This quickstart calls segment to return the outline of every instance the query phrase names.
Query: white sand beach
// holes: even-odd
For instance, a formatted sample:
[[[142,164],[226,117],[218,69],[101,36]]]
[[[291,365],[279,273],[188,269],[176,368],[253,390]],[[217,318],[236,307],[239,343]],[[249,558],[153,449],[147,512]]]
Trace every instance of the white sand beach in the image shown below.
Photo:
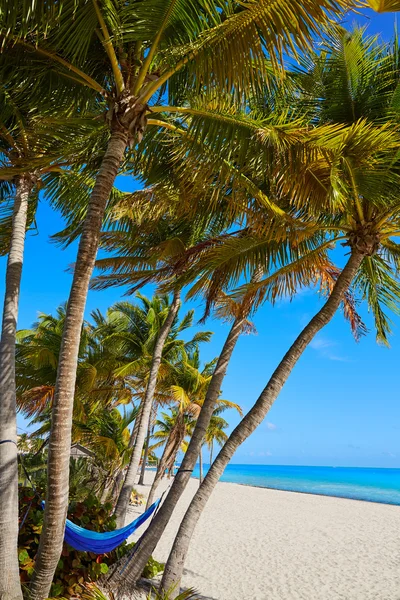
[[[264,489],[228,483],[219,483],[197,527],[186,565],[183,586],[196,588],[206,600],[400,600],[400,507],[343,499]],[[193,479],[187,488],[163,537],[153,554],[157,559],[165,561],[179,523],[199,482]],[[136,487],[142,493],[147,494],[152,476],[151,472],[146,474],[147,485]],[[141,511],[131,508],[129,520]],[[161,491],[170,484],[163,481]]]

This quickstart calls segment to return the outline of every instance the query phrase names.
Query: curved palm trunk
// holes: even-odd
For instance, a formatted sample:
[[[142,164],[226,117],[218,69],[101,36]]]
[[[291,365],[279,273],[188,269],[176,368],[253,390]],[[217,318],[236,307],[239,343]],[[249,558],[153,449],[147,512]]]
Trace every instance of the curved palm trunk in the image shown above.
[[[184,564],[193,532],[205,506],[220,477],[236,450],[250,435],[263,420],[276,399],[294,367],[304,351],[315,336],[333,317],[341,302],[363,259],[363,255],[357,251],[353,251],[347,264],[340,275],[330,296],[322,308],[312,319],[300,334],[283,358],[260,395],[253,407],[234,430],[221,450],[191,502],[181,523],[165,568],[161,586],[163,590],[175,589],[170,598],[175,598],[179,593],[179,585],[181,580]]]
[[[166,471],[167,457],[169,455],[172,448],[172,444],[171,435],[169,435],[162,455],[158,463],[157,468],[146,503],[146,510],[150,507],[153,502],[154,496],[159,484],[161,480],[164,476]]]
[[[212,465],[213,453],[213,442],[211,439],[210,450],[210,466]]]
[[[118,497],[119,491],[123,481],[123,472],[119,471],[114,481],[114,484],[112,490],[112,502],[116,501],[117,497]]]
[[[17,551],[18,537],[18,481],[16,407],[15,356],[16,333],[24,249],[29,198],[34,182],[30,176],[20,176],[16,182],[16,192],[14,201],[12,231],[7,266],[0,350],[0,508],[0,598],[10,600],[22,600]]]
[[[238,316],[233,323],[219,357],[212,377],[188,447],[185,453],[181,466],[176,474],[170,490],[163,503],[142,538],[140,546],[135,553],[135,560],[130,563],[124,572],[124,585],[127,590],[130,584],[134,584],[139,579],[149,557],[154,550],[170,519],[176,505],[184,491],[195,467],[208,425],[212,416],[230,360],[246,319]],[[112,576],[108,581],[112,584],[113,580],[117,581],[117,577]]]
[[[142,404],[140,404],[139,408],[132,431],[129,442],[128,446],[129,448],[133,448],[135,444],[139,427],[142,414]]]
[[[175,318],[178,313],[180,305],[180,290],[174,292],[173,300],[167,317],[163,325],[160,330],[155,346],[153,354],[148,383],[145,396],[143,400],[142,411],[136,439],[127,473],[118,500],[115,511],[117,519],[117,526],[120,527],[124,524],[130,497],[135,481],[142,452],[143,446],[149,423],[152,406],[157,383],[157,379],[162,357],[162,352]]]
[[[199,486],[200,486],[203,480],[203,462],[202,447],[201,447],[199,455]]]
[[[112,132],[90,199],[81,237],[67,309],[59,360],[56,385],[52,411],[48,461],[46,503],[43,527],[33,576],[30,589],[30,600],[42,600],[50,595],[50,589],[53,577],[62,549],[68,500],[69,459],[70,455],[72,416],[79,346],[88,289],[95,262],[99,241],[101,227],[107,202],[123,158],[128,139],[127,132],[118,129]]]
[[[113,488],[112,493],[112,498],[113,504],[117,502],[124,479],[124,473],[122,469],[118,473],[115,479]],[[129,449],[133,448],[137,436],[137,432],[139,424],[141,412],[141,408],[139,406],[139,410],[135,420],[134,426],[131,433],[128,445]]]
[[[170,478],[174,471],[174,467],[179,450],[185,437],[186,431],[183,414],[179,416],[175,425],[171,431],[166,444],[156,472],[147,501],[146,509],[152,505],[154,501],[154,497],[159,484],[164,475],[168,470],[168,478]]]

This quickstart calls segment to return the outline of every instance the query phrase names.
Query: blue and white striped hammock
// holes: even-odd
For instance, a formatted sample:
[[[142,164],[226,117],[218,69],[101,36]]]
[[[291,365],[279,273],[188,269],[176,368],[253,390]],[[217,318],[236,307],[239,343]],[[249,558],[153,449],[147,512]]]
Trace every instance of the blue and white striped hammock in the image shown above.
[[[76,525],[67,519],[65,530],[65,541],[76,550],[101,554],[112,551],[120,545],[154,513],[160,502],[160,498],[145,511],[145,512],[132,522],[124,527],[113,531],[100,533],[88,530]]]

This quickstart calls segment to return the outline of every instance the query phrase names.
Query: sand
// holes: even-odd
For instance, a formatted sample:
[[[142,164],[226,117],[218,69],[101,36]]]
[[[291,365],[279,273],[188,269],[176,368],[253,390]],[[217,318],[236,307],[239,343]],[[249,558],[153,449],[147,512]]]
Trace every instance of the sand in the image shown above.
[[[265,489],[228,483],[218,483],[196,529],[184,571],[183,586],[195,588],[205,600],[400,600],[400,507],[343,499]],[[175,511],[174,515],[153,555],[159,560],[165,561],[183,514],[198,486],[198,480],[191,480]],[[136,486],[141,493],[147,494],[152,475],[149,471],[146,475],[146,486]],[[129,521],[140,513],[141,509],[131,509]],[[160,490],[168,486],[169,481],[163,481]]]

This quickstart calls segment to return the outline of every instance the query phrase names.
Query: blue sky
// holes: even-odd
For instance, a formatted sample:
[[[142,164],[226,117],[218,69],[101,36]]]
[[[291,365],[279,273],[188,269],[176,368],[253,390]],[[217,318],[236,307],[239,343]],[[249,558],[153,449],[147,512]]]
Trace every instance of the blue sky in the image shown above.
[[[349,327],[340,313],[316,338],[300,360],[281,394],[265,420],[258,429],[238,450],[232,462],[241,463],[400,467],[400,398],[398,379],[400,348],[399,318],[394,317],[395,326],[390,349],[377,345],[370,317],[363,306],[362,314],[371,332],[358,343],[353,340]],[[257,334],[243,336],[237,346],[223,388],[223,398],[239,403],[246,412],[255,401],[279,361],[298,333],[321,305],[321,299],[314,290],[300,293],[293,302],[283,301],[274,307],[265,304],[254,318]],[[19,328],[31,327],[39,312],[54,312],[58,305],[67,299],[72,278],[67,268],[75,260],[76,244],[64,251],[49,242],[49,236],[63,228],[63,221],[42,201],[37,214],[38,231],[28,234],[22,285]],[[368,23],[370,33],[380,33],[388,40],[393,32],[393,15],[377,15],[368,10],[365,15],[356,17],[359,23]],[[211,343],[203,346],[204,361],[218,355],[227,333],[227,325],[210,319],[203,328],[214,332]],[[95,307],[103,311],[122,296],[122,289],[88,293],[87,316]],[[119,177],[119,187],[127,191],[134,189],[134,181]],[[190,303],[183,308],[195,308],[197,317],[201,317],[201,305]],[[226,416],[233,427],[239,421],[233,411]],[[19,416],[19,428],[26,429],[26,422]],[[0,259],[1,272],[4,277],[5,259]],[[0,294],[4,292],[3,276],[0,285]],[[145,293],[151,294],[152,288],[145,288]]]

